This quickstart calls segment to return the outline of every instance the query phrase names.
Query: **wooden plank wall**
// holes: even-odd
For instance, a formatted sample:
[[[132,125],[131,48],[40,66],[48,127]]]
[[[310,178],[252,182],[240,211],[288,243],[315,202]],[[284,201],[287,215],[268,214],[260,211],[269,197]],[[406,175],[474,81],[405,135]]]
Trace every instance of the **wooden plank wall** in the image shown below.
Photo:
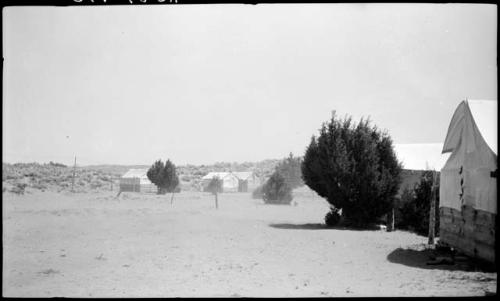
[[[123,192],[140,192],[140,179],[138,178],[121,178],[120,181],[120,190]]]
[[[440,207],[440,240],[459,250],[469,256],[495,263],[495,243],[496,221],[496,214],[480,210],[475,209],[469,206],[463,206],[461,211],[452,208],[444,207]]]

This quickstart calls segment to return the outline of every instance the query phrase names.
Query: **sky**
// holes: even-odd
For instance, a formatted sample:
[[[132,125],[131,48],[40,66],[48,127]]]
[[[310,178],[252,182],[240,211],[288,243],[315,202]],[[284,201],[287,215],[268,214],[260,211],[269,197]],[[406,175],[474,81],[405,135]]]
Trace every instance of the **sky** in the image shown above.
[[[329,119],[333,109],[340,116],[351,115],[355,121],[368,116],[377,127],[387,130],[395,143],[443,143],[454,110],[463,99],[497,99],[497,6],[482,4],[278,4],[234,5],[177,5],[72,7],[7,7],[3,9],[3,162],[59,162],[72,165],[75,155],[79,165],[102,164],[151,164],[158,159],[170,159],[176,164],[210,164],[216,162],[241,162],[283,158],[291,152],[299,156],[303,155],[312,135],[317,134],[321,124]]]

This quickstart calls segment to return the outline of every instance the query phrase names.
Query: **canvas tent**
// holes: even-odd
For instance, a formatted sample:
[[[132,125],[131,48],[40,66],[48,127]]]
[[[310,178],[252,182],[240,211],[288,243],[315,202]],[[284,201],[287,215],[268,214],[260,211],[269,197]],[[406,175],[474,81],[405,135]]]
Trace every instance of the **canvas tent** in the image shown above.
[[[443,147],[442,152],[451,154],[441,171],[440,182],[440,240],[471,256],[495,263],[495,240],[497,205],[496,173],[497,169],[497,101],[473,100],[466,100],[459,104],[451,120]]]
[[[127,191],[144,192],[156,192],[156,188],[154,184],[150,182],[150,181],[147,177],[147,169],[131,169],[125,173],[120,179],[120,190],[123,192]]]
[[[202,181],[203,191],[207,191],[208,184],[209,184],[212,179],[212,178],[216,177],[220,178],[223,182],[223,192],[238,192],[239,182],[239,181],[238,177],[230,172],[209,172],[208,174],[203,177],[202,176]]]
[[[241,192],[246,192],[254,190],[260,183],[259,179],[253,172],[249,171],[244,171],[246,172],[232,172],[239,180],[239,186],[238,191]]]

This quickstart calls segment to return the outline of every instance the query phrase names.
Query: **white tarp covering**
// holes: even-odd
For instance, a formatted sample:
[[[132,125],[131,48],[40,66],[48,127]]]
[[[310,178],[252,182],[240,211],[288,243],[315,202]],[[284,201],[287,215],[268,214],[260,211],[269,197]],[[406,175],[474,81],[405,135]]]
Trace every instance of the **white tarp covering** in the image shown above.
[[[470,100],[461,102],[452,117],[443,148],[443,153],[452,153],[441,171],[440,186],[440,207],[447,207],[461,210],[462,205],[468,205],[474,208],[497,214],[496,178],[491,177],[491,173],[497,169],[497,115],[496,110],[498,101],[474,101]]]
[[[253,173],[251,172],[232,172],[232,174],[233,174],[241,180],[249,180],[252,176],[253,178]]]
[[[224,191],[237,191],[239,186],[239,181],[237,177],[233,174],[229,172],[209,172],[208,174],[203,177],[202,176],[202,180],[209,180],[215,177],[217,177],[223,180],[223,187]]]
[[[394,144],[395,151],[399,161],[401,161],[404,169],[415,170],[440,170],[444,165],[450,154],[442,154],[443,143],[427,143],[425,144]]]

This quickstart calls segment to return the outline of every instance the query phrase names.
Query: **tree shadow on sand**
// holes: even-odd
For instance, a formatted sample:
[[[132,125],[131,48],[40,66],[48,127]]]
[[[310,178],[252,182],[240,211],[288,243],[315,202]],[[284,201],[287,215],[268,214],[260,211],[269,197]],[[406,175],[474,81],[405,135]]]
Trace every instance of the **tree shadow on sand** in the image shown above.
[[[269,224],[270,227],[281,229],[298,230],[340,230],[363,231],[380,231],[380,227],[375,225],[362,228],[358,228],[343,226],[327,226],[326,224],[316,223],[297,224],[283,223],[279,223],[275,224]]]
[[[387,258],[389,262],[404,265],[411,267],[432,270],[462,271],[471,272],[492,272],[492,267],[480,262],[475,261],[469,257],[467,260],[455,261],[449,263],[445,263],[432,265],[428,264],[434,258],[440,255],[430,249],[419,250],[409,249],[397,248],[388,255]]]

